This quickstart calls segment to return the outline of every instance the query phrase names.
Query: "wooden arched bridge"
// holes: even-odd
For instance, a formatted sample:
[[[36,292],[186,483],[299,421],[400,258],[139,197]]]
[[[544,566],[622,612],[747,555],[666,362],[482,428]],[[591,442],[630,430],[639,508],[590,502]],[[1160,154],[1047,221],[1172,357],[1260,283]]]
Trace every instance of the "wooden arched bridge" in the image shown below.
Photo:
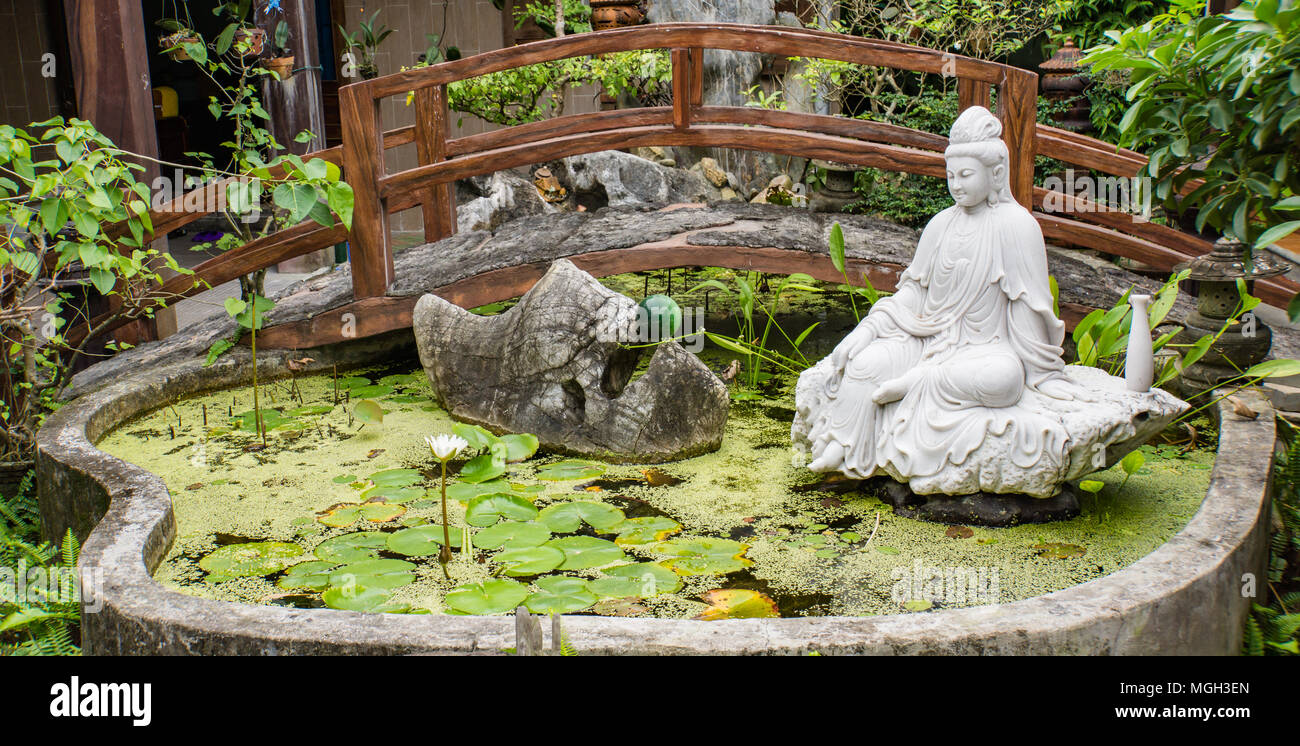
[[[1212,249],[1204,239],[1078,198],[1063,196],[1066,212],[1050,213],[1042,209],[1051,192],[1032,183],[1035,155],[1119,177],[1134,177],[1148,160],[1141,154],[1036,122],[1038,75],[1026,70],[913,46],[812,30],[710,23],[671,23],[580,34],[526,44],[348,85],[340,90],[343,145],[307,155],[338,164],[356,196],[352,231],[305,222],[231,250],[194,268],[197,278],[208,287],[345,240],[350,243],[354,298],[324,315],[336,319],[353,312],[358,337],[373,335],[408,326],[416,297],[387,294],[395,280],[389,214],[416,206],[422,209],[426,241],[448,238],[456,230],[455,180],[594,151],[652,145],[726,147],[816,158],[943,178],[946,137],[889,124],[824,115],[702,104],[703,50],[720,49],[793,57],[813,57],[956,77],[961,108],[989,104],[996,88],[996,108],[1011,155],[1011,187],[1018,201],[1033,210],[1048,240],[1136,260],[1163,270]],[[671,50],[673,105],[562,116],[487,133],[448,139],[447,84],[490,73],[570,57],[647,49]],[[796,271],[769,251],[711,246],[685,249],[606,251],[588,270],[602,274],[682,266],[720,266],[776,272]],[[437,293],[469,308],[520,295],[541,275],[536,265],[494,271],[491,283],[471,278],[442,286]],[[258,336],[260,346],[303,348],[340,341],[340,325],[316,319],[269,327]],[[384,131],[380,101],[414,92],[415,125]],[[182,211],[182,197],[151,216],[157,236],[185,226],[204,213]],[[1259,281],[1255,291],[1266,303],[1283,308],[1300,287],[1283,279]],[[393,173],[385,171],[385,150],[414,143],[419,157],[416,167]],[[841,280],[828,258],[798,252],[799,270],[828,281]],[[192,276],[170,279],[158,292],[175,296],[197,293]],[[203,204],[215,205],[221,182],[206,187]],[[871,273],[872,282],[892,290],[891,273]],[[582,255],[570,258],[583,267]]]

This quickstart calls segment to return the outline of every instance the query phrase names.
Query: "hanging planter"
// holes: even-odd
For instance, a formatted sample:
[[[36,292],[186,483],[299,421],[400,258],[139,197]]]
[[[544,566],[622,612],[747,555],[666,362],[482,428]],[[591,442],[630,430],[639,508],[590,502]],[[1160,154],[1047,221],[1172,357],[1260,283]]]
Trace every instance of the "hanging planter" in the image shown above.
[[[240,28],[235,33],[236,48],[241,49],[241,56],[259,56],[264,52],[266,37],[266,30],[258,28]],[[240,43],[247,46],[240,47]]]
[[[287,56],[273,58],[263,61],[262,65],[269,71],[275,73],[281,81],[286,80],[292,76],[296,56],[291,55]]]
[[[644,14],[641,10],[638,2],[629,2],[625,0],[591,0],[591,22],[593,30],[599,31],[641,24],[644,20]]]
[[[161,49],[166,50],[169,57],[174,61],[187,61],[191,59],[190,55],[182,45],[189,43],[201,43],[201,39],[188,32],[181,31],[158,38],[158,42]]]

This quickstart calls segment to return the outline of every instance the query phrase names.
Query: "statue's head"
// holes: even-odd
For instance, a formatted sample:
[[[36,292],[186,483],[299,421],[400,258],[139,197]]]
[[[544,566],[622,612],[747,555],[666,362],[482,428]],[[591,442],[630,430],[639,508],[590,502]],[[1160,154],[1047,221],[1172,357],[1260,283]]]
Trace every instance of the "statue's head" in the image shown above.
[[[1009,152],[1001,137],[1002,123],[984,107],[974,106],[965,110],[955,121],[950,132],[949,145],[945,152],[948,188],[957,204],[970,208],[985,202],[991,206],[1003,202],[1010,203],[1014,201],[1009,185]]]

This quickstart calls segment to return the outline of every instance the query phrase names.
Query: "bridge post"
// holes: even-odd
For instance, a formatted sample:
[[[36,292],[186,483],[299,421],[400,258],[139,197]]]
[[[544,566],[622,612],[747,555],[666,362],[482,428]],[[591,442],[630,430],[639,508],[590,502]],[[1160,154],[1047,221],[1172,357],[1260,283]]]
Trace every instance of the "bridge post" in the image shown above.
[[[442,162],[446,157],[446,142],[449,117],[445,85],[433,85],[415,90],[416,120],[416,142],[419,166]],[[453,186],[447,183],[440,183],[430,187],[422,203],[425,242],[434,242],[450,236],[457,230],[455,194]]]
[[[1003,125],[1003,138],[1010,152],[1010,187],[1017,201],[1028,209],[1033,210],[1033,186],[1036,149],[1038,74],[1027,71],[1008,71],[1007,76],[998,87],[997,114]]]
[[[383,156],[384,152],[379,103],[370,93],[365,83],[342,87],[339,91],[343,146],[343,176],[353,188],[354,198],[353,220],[349,243],[354,296],[357,300],[385,295],[394,275],[386,200],[380,197],[378,182],[384,172]]]
[[[973,106],[982,106],[986,108],[990,108],[990,95],[991,89],[988,83],[966,78],[959,78],[958,83],[959,111],[964,111]]]
[[[691,111],[693,106],[694,82],[692,59],[692,49],[678,48],[671,50],[673,105],[673,124],[676,129],[686,129],[690,127]]]

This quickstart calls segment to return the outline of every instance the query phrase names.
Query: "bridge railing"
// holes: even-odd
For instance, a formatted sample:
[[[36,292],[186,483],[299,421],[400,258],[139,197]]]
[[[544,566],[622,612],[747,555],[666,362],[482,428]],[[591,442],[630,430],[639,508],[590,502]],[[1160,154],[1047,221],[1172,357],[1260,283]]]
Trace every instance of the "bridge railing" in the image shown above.
[[[455,231],[455,213],[451,186],[456,179],[583,153],[649,145],[727,147],[818,158],[943,177],[941,138],[891,125],[819,115],[722,106],[703,106],[703,50],[718,49],[793,57],[812,57],[956,77],[963,106],[989,103],[992,89],[998,89],[997,110],[1012,157],[1011,184],[1016,197],[1029,207],[1032,201],[1038,75],[1014,67],[912,46],[805,29],[713,23],[670,23],[573,35],[499,50],[349,85],[340,90],[344,158],[355,197],[352,243],[354,294],[357,299],[382,295],[394,279],[388,215],[396,210],[421,206],[426,240],[439,240]],[[672,66],[673,106],[571,115],[456,139],[448,138],[447,86],[457,81],[519,67],[580,56],[649,49],[669,49]],[[417,166],[390,174],[384,168],[379,101],[414,92]]]

